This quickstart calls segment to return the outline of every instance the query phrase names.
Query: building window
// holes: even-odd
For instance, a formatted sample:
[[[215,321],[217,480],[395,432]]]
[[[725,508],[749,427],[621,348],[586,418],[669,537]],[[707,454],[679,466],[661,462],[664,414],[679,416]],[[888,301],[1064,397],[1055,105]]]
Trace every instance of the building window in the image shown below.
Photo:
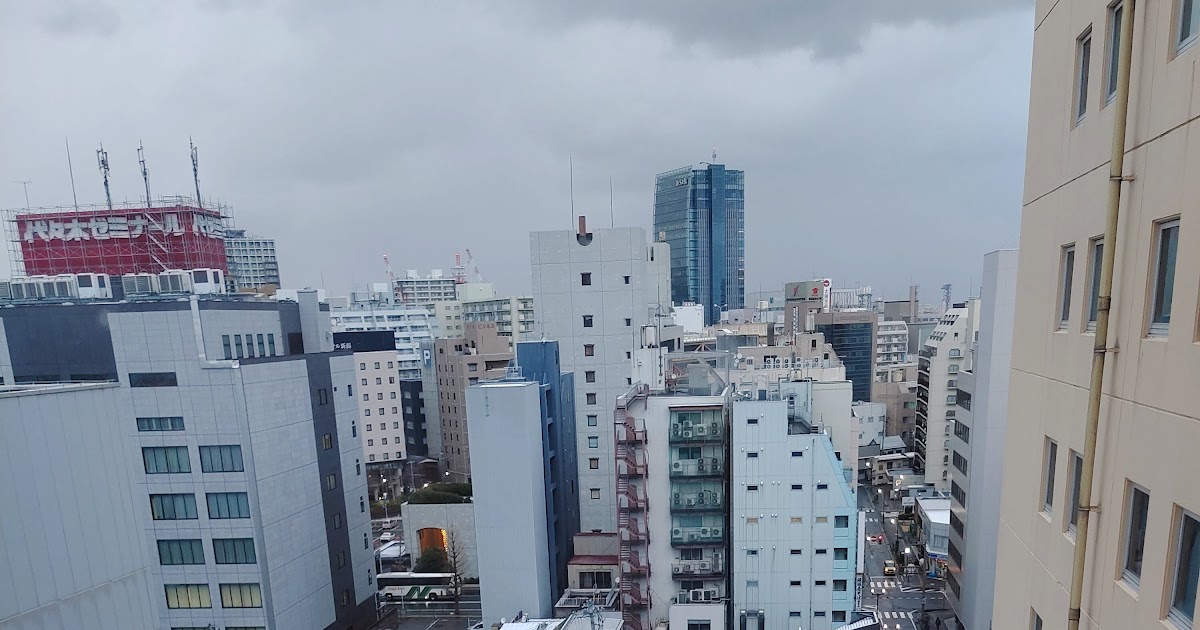
[[[593,315],[583,315],[582,317],[583,323],[583,327],[588,328],[593,327]]]
[[[1043,630],[1043,625],[1041,617],[1035,611],[1031,609],[1030,614],[1030,626],[1031,630]]]
[[[367,417],[371,416],[371,410],[370,408],[366,408],[365,410],[364,408],[364,416],[368,416]]]
[[[237,445],[222,445],[218,446],[200,446],[200,452],[202,471],[206,473],[229,472],[242,472],[244,468],[241,447]]]
[[[589,468],[593,470],[598,470],[599,466],[599,458],[589,458]]]
[[[1070,451],[1072,483],[1070,495],[1070,502],[1067,507],[1068,513],[1068,530],[1071,534],[1075,533],[1078,521],[1081,483],[1082,476],[1083,462],[1082,456],[1074,451]]]
[[[632,319],[630,318],[625,318],[624,321],[626,327],[631,327],[632,323]]]
[[[587,426],[592,427],[597,426],[598,422],[598,415],[588,414],[587,417]]]
[[[262,600],[260,586],[256,583],[247,583],[243,584],[219,584],[222,608],[262,608]]]
[[[1177,51],[1181,51],[1195,42],[1200,31],[1200,7],[1196,6],[1195,0],[1179,0]]]
[[[624,277],[623,275],[623,280],[624,284],[629,285],[631,281],[631,276],[627,275],[625,275]]]
[[[592,283],[592,274],[589,272],[583,272],[579,275],[581,275],[581,286],[590,286]]]
[[[1095,323],[1097,319],[1101,269],[1103,258],[1103,242],[1101,238],[1095,238],[1090,241],[1090,248],[1089,293],[1087,329],[1090,332],[1095,330]]]
[[[1080,123],[1086,115],[1090,67],[1090,61],[1092,38],[1091,25],[1077,38],[1076,47],[1077,58],[1076,63],[1075,116],[1076,126]]]
[[[759,454],[758,452],[753,452],[753,451],[747,453],[747,458],[758,458]]]
[[[216,564],[256,564],[256,556],[253,538],[213,538],[214,559]]]
[[[182,417],[140,417],[136,419],[138,431],[184,431],[184,421]]]
[[[186,473],[190,472],[190,460],[187,447],[183,446],[173,447],[142,447],[145,474]]]
[[[748,525],[754,525],[758,524],[759,520],[758,517],[746,517],[745,522]]]
[[[746,490],[749,491],[758,491],[759,487],[757,484],[750,484],[746,486]]]
[[[195,496],[191,494],[150,494],[150,499],[153,520],[193,520],[198,518]]]
[[[167,605],[168,609],[212,608],[208,584],[164,584]]]
[[[259,355],[263,357],[268,356],[267,353],[265,342],[263,334],[257,334],[256,337],[259,350]]]
[[[832,622],[846,622],[846,611],[832,611]]]
[[[176,539],[172,540],[158,540],[157,545],[161,565],[201,565],[205,564],[202,541],[201,539]]]
[[[803,489],[803,485],[801,484],[792,484],[791,487],[792,490],[801,490]]]
[[[687,630],[711,630],[711,622],[707,620],[688,620],[687,625]]]
[[[244,355],[243,352],[242,337],[239,333],[239,335],[234,335],[234,351],[236,359],[242,359]]]
[[[333,445],[332,435],[329,433],[325,433],[322,438],[322,444],[323,450],[328,450],[332,449]]]
[[[801,517],[790,517],[789,522],[791,524],[802,524],[803,522],[803,518]]]
[[[367,386],[368,382],[366,378],[362,378],[360,384],[363,386]],[[368,398],[364,398],[364,400],[369,400],[369,397]],[[367,394],[364,394],[364,396],[368,396]]]
[[[759,550],[757,549],[747,549],[746,551],[746,555],[749,556],[757,556]]]
[[[584,356],[594,356],[595,352],[595,348],[593,344],[586,344],[583,346],[584,352]]]
[[[1043,480],[1043,502],[1042,511],[1049,515],[1053,507],[1057,449],[1057,444],[1052,440],[1046,438],[1044,447]]]
[[[835,516],[835,528],[848,528],[848,516],[842,515],[840,516]]]
[[[598,448],[598,436],[588,436],[588,448]]]
[[[326,475],[325,482],[326,489],[331,491],[337,489],[337,479],[336,474],[330,474]],[[385,440],[386,443],[386,437]]]
[[[803,457],[803,451],[792,451],[791,454],[792,457]]]
[[[833,582],[833,591],[838,592],[843,592],[847,590],[847,580],[839,579],[834,579]]]
[[[231,346],[231,340],[229,335],[222,335],[223,356],[225,360],[232,360],[233,358]]]
[[[824,483],[820,483],[816,484],[816,489],[819,490],[826,490],[828,489],[828,485]]]
[[[373,368],[377,370],[381,368],[380,362],[376,361],[373,365]]]
[[[237,519],[250,517],[247,492],[228,492],[226,493],[207,493],[208,514],[210,519]]]
[[[1173,295],[1173,287],[1178,245],[1180,223],[1178,219],[1156,223],[1156,243],[1153,263],[1154,267],[1151,306],[1151,314],[1149,331],[1150,335],[1166,335],[1169,327]]]
[[[1106,103],[1111,103],[1115,97],[1117,88],[1120,49],[1121,25],[1123,14],[1123,3],[1118,3],[1108,8],[1108,26],[1109,30],[1107,44],[1108,52],[1106,59],[1107,70],[1106,75]]]
[[[814,550],[815,555],[826,555],[827,553],[827,549],[825,548],[819,548]]]
[[[586,404],[591,405],[597,405],[597,393],[587,393],[585,396]]]
[[[268,333],[267,335],[269,354],[271,356],[277,356],[276,352],[275,339],[273,333]]]
[[[1135,587],[1140,584],[1148,511],[1149,495],[1144,491],[1129,482],[1126,504],[1127,515],[1125,524],[1126,530],[1124,541],[1122,578]]]
[[[1173,576],[1171,588],[1169,618],[1178,625],[1190,629],[1193,625],[1198,578],[1200,578],[1200,521],[1192,514],[1179,509],[1178,526],[1174,547]]]
[[[611,589],[613,584],[611,571],[583,571],[579,573],[579,581],[581,589]]]
[[[835,548],[834,551],[835,551],[834,558],[836,560],[848,560],[848,548]],[[836,580],[835,583],[836,586]]]
[[[592,370],[587,370],[589,371],[585,371],[585,382],[590,383],[594,383],[596,380],[596,371]]]
[[[590,498],[593,500],[600,500],[600,488],[590,488]]]
[[[790,549],[790,555],[802,555],[802,549]]]
[[[174,387],[178,385],[176,373],[172,372],[158,372],[136,373],[132,372],[128,374],[130,387]]]

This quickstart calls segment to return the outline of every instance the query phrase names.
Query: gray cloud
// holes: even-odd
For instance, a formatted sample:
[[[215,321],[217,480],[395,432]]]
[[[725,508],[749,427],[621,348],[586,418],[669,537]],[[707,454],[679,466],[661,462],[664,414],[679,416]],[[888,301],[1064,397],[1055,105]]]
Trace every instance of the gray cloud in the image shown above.
[[[37,6],[40,13],[39,20],[42,27],[51,34],[66,35],[81,35],[107,37],[115,35],[120,29],[121,21],[117,10],[110,4],[97,0],[53,0]]]
[[[607,20],[645,25],[669,33],[681,46],[708,45],[728,54],[753,54],[803,48],[811,49],[819,56],[840,57],[857,52],[873,26],[902,26],[923,22],[946,26],[1014,9],[1032,7],[1032,0],[960,0],[925,2],[897,2],[893,0],[804,0],[800,1],[754,0],[731,2],[724,0],[613,0],[606,2],[563,2],[556,0],[525,0],[517,3],[528,17],[552,27],[596,20]]]
[[[0,23],[0,75],[13,98],[0,99],[0,181],[28,179],[34,205],[71,203],[62,138],[71,137],[80,201],[103,199],[91,152],[103,140],[112,160],[114,196],[136,198],[142,189],[134,152],[139,138],[145,141],[155,194],[190,193],[189,134],[200,145],[202,189],[234,204],[240,226],[278,238],[286,283],[337,288],[383,278],[381,254],[388,253],[397,269],[450,268],[455,250],[472,249],[486,277],[508,293],[528,290],[528,231],[571,227],[567,163],[575,161],[575,206],[596,224],[608,222],[610,176],[616,224],[650,226],[653,174],[706,159],[715,146],[722,162],[747,171],[747,273],[752,290],[815,274],[872,284],[885,294],[898,295],[911,280],[931,288],[951,281],[965,293],[985,251],[1017,244],[1032,24],[1028,10],[951,10],[951,18],[857,22],[858,7],[841,15],[791,12],[775,20],[825,20],[821,29],[803,27],[792,40],[752,49],[701,38],[681,47],[680,24],[591,13],[569,16],[540,5],[420,3],[227,3],[213,0],[195,6],[132,2],[118,15],[122,36],[104,41],[25,27],[37,14]],[[807,49],[823,31],[860,46],[834,61]],[[20,185],[0,185],[0,207],[24,204]],[[776,27],[743,25],[732,17],[729,30]]]

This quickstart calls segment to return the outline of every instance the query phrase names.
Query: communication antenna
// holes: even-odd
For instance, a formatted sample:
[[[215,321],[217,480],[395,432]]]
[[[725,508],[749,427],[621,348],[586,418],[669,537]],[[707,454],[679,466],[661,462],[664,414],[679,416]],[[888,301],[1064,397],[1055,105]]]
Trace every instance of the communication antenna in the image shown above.
[[[144,182],[147,208],[149,208],[151,204],[151,198],[148,171],[144,155],[144,151],[141,140],[139,138],[139,146],[137,151],[138,155],[141,172]]]
[[[112,211],[113,207],[109,183],[109,165],[107,153],[101,144],[97,152],[98,166],[102,174],[108,209]]]
[[[611,227],[615,229],[615,219],[613,199],[613,184],[611,176],[609,179],[610,189],[610,219]]]
[[[712,158],[714,162],[715,163],[717,159],[717,149],[714,147],[712,151]]]
[[[78,211],[78,203],[76,193],[75,183],[73,173],[73,168],[69,146],[69,139],[64,138],[65,141],[69,172],[73,198],[74,208]]]
[[[945,284],[941,287],[943,294],[943,300],[944,312],[948,312],[952,306],[952,284]]]
[[[569,155],[569,169],[570,191],[570,209],[572,217],[571,223],[573,226],[575,219],[574,195],[573,174],[573,155]]]
[[[30,207],[30,203],[28,193],[28,184],[33,182],[30,180],[12,180],[16,183],[21,183],[23,186],[26,204],[25,203],[25,208],[27,211]]]
[[[200,194],[200,189],[198,173],[198,152],[196,147],[193,142],[191,137],[189,135],[189,140],[190,152],[193,170],[193,174],[196,196],[196,203],[198,208],[203,209],[203,203]]]

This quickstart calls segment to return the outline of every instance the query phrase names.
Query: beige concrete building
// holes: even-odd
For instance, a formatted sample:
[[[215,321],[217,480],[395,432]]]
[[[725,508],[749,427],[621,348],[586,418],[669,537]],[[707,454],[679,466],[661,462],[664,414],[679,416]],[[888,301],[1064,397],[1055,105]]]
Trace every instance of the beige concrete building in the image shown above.
[[[1081,627],[1107,630],[1192,628],[1200,563],[1200,397],[1200,348],[1197,323],[1200,264],[1200,87],[1199,4],[1193,0],[1138,1],[1132,13],[1132,58],[1122,190],[1115,253],[1111,318],[1101,407],[1093,487],[1083,588]],[[1100,0],[1038,0],[1021,236],[993,624],[995,628],[1066,628],[1077,517],[1073,499],[1085,433],[1089,377],[1093,354],[1098,248],[1110,246],[1096,239],[1103,234],[1111,143],[1119,101],[1111,103],[1114,25],[1128,18],[1124,4]]]
[[[358,383],[355,393],[358,400],[362,429],[359,433],[369,472],[378,465],[386,463],[397,464],[406,458],[405,424],[401,411],[402,398],[396,350],[354,353]],[[396,484],[401,480],[394,475]]]
[[[886,422],[885,435],[902,437],[910,447],[915,439],[915,424],[917,401],[917,364],[916,362],[881,367],[877,366],[875,380],[872,384],[871,401],[883,403],[886,407]]]
[[[514,355],[512,339],[499,336],[494,323],[465,323],[463,337],[438,339],[434,343],[433,365],[437,380],[438,401],[442,440],[442,470],[447,481],[468,481],[470,477],[470,455],[465,391],[467,387],[482,380],[503,377]]]

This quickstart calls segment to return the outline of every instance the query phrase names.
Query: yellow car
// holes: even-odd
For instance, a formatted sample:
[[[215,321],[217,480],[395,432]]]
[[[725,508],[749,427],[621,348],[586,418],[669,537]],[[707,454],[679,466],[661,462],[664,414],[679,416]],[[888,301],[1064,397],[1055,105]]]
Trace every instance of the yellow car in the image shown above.
[[[892,576],[896,575],[897,569],[896,564],[894,560],[885,560],[883,571],[885,576]]]

